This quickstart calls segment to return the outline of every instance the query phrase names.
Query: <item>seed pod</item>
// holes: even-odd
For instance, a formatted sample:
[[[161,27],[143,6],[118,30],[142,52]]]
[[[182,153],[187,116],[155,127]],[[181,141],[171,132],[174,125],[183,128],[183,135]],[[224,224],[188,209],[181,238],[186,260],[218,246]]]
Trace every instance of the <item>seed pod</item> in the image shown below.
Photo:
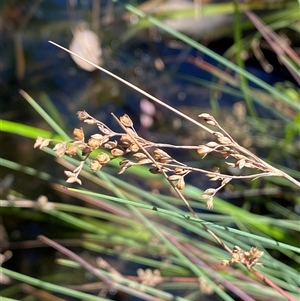
[[[132,152],[137,152],[139,150],[139,146],[136,144],[134,143],[130,145],[129,148]]]
[[[143,153],[140,152],[138,153],[133,154],[133,155],[136,159],[138,161],[142,159],[149,158]]]
[[[110,149],[116,148],[118,144],[117,141],[108,141],[108,142],[104,144],[104,148],[108,149],[112,150]]]
[[[207,113],[203,113],[203,114],[198,115],[199,117],[204,119],[205,122],[211,125],[215,125],[213,126],[217,125],[217,123],[213,116],[211,116],[211,115]]]
[[[90,136],[92,137],[91,138],[97,139],[97,140],[101,141],[102,140],[104,136],[100,134],[94,134]]]
[[[119,157],[123,155],[124,155],[125,152],[121,149],[119,148],[115,148],[111,150],[111,154],[115,157]]]
[[[99,163],[103,165],[109,162],[110,161],[110,157],[106,154],[105,153],[101,153],[96,157],[98,158],[96,158]]]
[[[80,120],[84,120],[88,118],[89,118],[89,116],[86,111],[78,111],[77,114],[78,119]]]
[[[212,208],[213,210],[213,199],[211,196],[211,198],[207,200],[206,205],[207,209],[211,210]]]
[[[204,145],[200,145],[198,149],[197,148],[197,152],[202,158],[203,159],[210,151],[211,153],[212,149]]]
[[[76,155],[77,151],[77,147],[73,144],[69,146],[68,146],[65,152],[67,155],[72,156]]]
[[[155,166],[154,166],[149,169],[150,173],[155,174],[159,174],[162,172]]]
[[[100,170],[102,166],[98,160],[91,160],[89,167],[91,168],[91,170],[95,171],[95,172]]]
[[[212,148],[218,147],[219,145],[219,144],[213,141],[212,141],[208,143],[207,142],[206,146]]]
[[[56,155],[56,156],[61,157],[65,154],[66,148],[66,142],[61,142],[63,143],[59,143],[54,146],[53,151],[55,151]]]
[[[92,151],[99,148],[101,144],[101,141],[97,139],[91,138],[90,138],[88,142],[88,145]]]
[[[159,160],[169,158],[171,158],[169,154],[160,149],[155,149],[153,152],[155,159]]]
[[[216,189],[210,188],[208,189],[206,189],[203,193],[206,195],[214,195],[216,193]]]
[[[121,136],[120,141],[125,144],[128,145],[129,145],[133,142],[129,135],[127,134],[125,134]]]
[[[82,128],[75,128],[73,131],[73,136],[76,141],[83,140],[84,140],[84,133]]]
[[[185,188],[185,184],[184,177],[181,177],[178,181],[176,185],[176,188],[180,190],[183,190]]]
[[[183,177],[180,175],[179,175],[174,174],[170,176],[167,178],[171,181],[177,181],[181,178]]]
[[[184,169],[180,167],[176,167],[174,171],[176,175],[182,175],[186,173],[186,169],[185,171]]]
[[[227,137],[218,137],[218,140],[221,144],[226,145],[231,144],[231,140]]]
[[[132,127],[133,125],[133,123],[129,116],[126,114],[124,114],[124,115],[120,117],[120,120],[122,124],[126,127]]]

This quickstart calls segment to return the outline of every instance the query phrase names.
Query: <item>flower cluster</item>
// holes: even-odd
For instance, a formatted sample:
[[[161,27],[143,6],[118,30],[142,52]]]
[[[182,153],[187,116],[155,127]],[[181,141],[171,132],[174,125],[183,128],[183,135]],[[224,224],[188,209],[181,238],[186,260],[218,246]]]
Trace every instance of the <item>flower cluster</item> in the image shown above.
[[[198,116],[209,125],[218,128],[218,132],[204,126],[202,127],[213,136],[215,141],[209,141],[208,143],[201,145],[179,146],[148,141],[138,135],[129,116],[126,114],[118,118],[112,114],[124,132],[118,133],[110,129],[107,125],[91,116],[85,111],[80,111],[76,114],[80,120],[89,125],[97,125],[99,132],[92,135],[86,140],[83,128],[75,128],[73,132],[73,140],[58,142],[53,149],[58,157],[65,155],[72,156],[79,154],[84,158],[73,171],[65,171],[68,183],[72,183],[76,182],[81,184],[81,180],[78,177],[82,169],[85,162],[87,162],[92,171],[96,172],[112,160],[119,157],[125,157],[119,163],[120,166],[116,174],[122,174],[129,168],[134,165],[148,165],[151,173],[158,174],[162,174],[172,185],[183,200],[184,196],[179,192],[185,188],[185,177],[192,172],[198,172],[203,173],[212,181],[220,181],[219,188],[209,188],[204,191],[200,199],[206,200],[206,205],[208,209],[213,209],[213,198],[215,194],[233,179],[238,178],[250,178],[252,179],[264,176],[277,175],[281,175],[278,171],[238,144],[233,139],[218,123],[213,116],[205,113]],[[214,171],[208,171],[203,169],[191,167],[183,163],[176,160],[165,151],[166,148],[181,149],[186,150],[191,149],[196,151],[203,159],[210,153],[216,153],[231,161],[226,163],[232,168],[242,169],[247,168],[263,171],[257,174],[257,170],[254,174],[237,176],[231,175],[221,174],[219,168]],[[46,139],[38,137],[34,146],[41,149],[47,146],[51,143],[51,139]],[[195,213],[189,208],[193,214]]]
[[[221,263],[224,266],[229,265],[235,263],[241,263],[245,265],[249,269],[256,265],[261,265],[263,264],[259,262],[259,259],[263,256],[264,252],[259,250],[257,247],[251,247],[250,251],[245,251],[240,248],[241,247],[235,246],[234,246],[231,253],[231,258],[228,262],[228,260],[222,260]]]

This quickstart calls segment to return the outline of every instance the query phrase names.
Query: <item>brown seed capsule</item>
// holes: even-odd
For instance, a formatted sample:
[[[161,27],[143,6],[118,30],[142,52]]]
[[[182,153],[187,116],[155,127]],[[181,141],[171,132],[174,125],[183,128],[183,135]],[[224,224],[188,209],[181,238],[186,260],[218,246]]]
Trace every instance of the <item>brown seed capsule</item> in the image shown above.
[[[206,144],[207,147],[214,148],[218,146],[219,146],[219,144],[213,141],[209,142]]]
[[[137,152],[139,150],[139,146],[136,144],[131,144],[129,147],[129,149],[133,152]]]
[[[153,152],[155,159],[159,160],[164,159],[171,158],[169,154],[165,152],[160,149],[155,149]]]
[[[150,173],[154,174],[158,174],[162,172],[155,166],[153,167],[152,167],[149,169]]]
[[[105,137],[103,135],[99,134],[94,134],[90,136],[92,137],[90,138],[92,138],[96,139],[100,141]]]
[[[186,173],[186,172],[183,168],[179,167],[176,167],[174,171],[176,175],[182,175]]]
[[[206,189],[203,193],[206,195],[214,195],[216,193],[216,189],[210,188],[208,189]]]
[[[66,148],[66,142],[61,142],[63,143],[59,143],[54,146],[53,151],[55,151],[56,155],[56,156],[61,157],[65,154]]]
[[[203,159],[210,151],[211,153],[212,149],[204,145],[200,145],[198,149],[197,148],[197,152]]]
[[[101,143],[101,141],[97,139],[91,138],[90,138],[88,142],[88,145],[92,151],[100,147]]]
[[[185,188],[185,184],[184,177],[181,177],[178,181],[176,185],[176,188],[180,190],[183,190]]]
[[[207,200],[206,205],[207,209],[211,210],[212,208],[213,210],[213,199],[211,196],[211,198]]]
[[[203,114],[198,115],[199,117],[204,119],[204,121],[211,125],[215,125],[217,124],[214,118],[214,117],[207,113],[203,113]]]
[[[174,174],[168,177],[169,182],[170,181],[178,181],[181,177],[182,179],[182,176]]]
[[[112,150],[110,149],[116,148],[118,144],[117,141],[108,141],[108,142],[104,144],[104,148],[108,149]]]
[[[230,144],[231,142],[231,140],[227,137],[219,137],[218,140],[221,144],[226,145]]]
[[[111,150],[111,154],[115,157],[119,157],[123,155],[124,155],[125,152],[121,149],[119,148],[115,148]]]
[[[87,111],[78,111],[77,114],[78,119],[80,120],[84,120],[88,118],[90,116],[85,112]]]
[[[94,171],[98,171],[100,170],[102,166],[99,162],[98,160],[91,160],[89,167],[92,168],[90,169]]]
[[[138,153],[133,154],[133,155],[136,159],[138,161],[142,159],[144,159],[149,158],[143,153],[140,152]]]
[[[133,123],[129,116],[126,114],[124,114],[124,115],[120,117],[120,120],[123,125],[127,127],[132,127],[133,125]]]
[[[73,132],[74,139],[78,141],[79,140],[84,140],[84,133],[82,128],[78,129],[80,128],[75,128]]]
[[[72,156],[76,155],[77,151],[77,147],[76,146],[72,144],[73,145],[68,146],[66,150],[66,154],[70,156]]]
[[[36,140],[35,145],[34,143],[34,148],[39,147],[41,149],[47,146],[48,146],[51,141],[50,139],[46,139],[41,137],[38,137]]]
[[[132,143],[133,141],[130,137],[129,135],[125,134],[121,136],[120,141],[125,144],[128,145]]]
[[[103,165],[110,161],[110,157],[106,154],[104,153],[100,153],[97,157],[97,161],[101,164]]]

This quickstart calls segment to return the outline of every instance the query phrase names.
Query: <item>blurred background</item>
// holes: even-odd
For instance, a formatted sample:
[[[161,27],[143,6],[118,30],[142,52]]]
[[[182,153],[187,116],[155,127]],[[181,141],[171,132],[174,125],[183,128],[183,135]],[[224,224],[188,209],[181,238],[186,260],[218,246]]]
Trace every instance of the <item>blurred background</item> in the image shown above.
[[[12,0],[0,2],[1,32],[0,83],[1,119],[51,131],[52,130],[19,93],[20,89],[28,93],[70,135],[75,127],[83,126],[76,116],[76,111],[85,110],[114,129],[119,128],[112,119],[111,112],[119,116],[125,113],[131,117],[139,135],[151,141],[184,144],[200,144],[207,136],[191,125],[113,78],[93,68],[51,44],[49,40],[68,48],[112,72],[181,111],[194,118],[203,112],[210,112],[228,130],[237,141],[263,158],[294,171],[299,170],[299,129],[294,126],[299,121],[299,112],[294,108],[299,102],[299,78],[293,64],[297,64],[299,57],[299,4],[296,0],[246,1],[240,4],[240,11],[235,11],[234,1],[201,1],[151,0],[147,1],[73,0],[66,1],[54,0],[43,1]],[[80,270],[71,275],[53,263],[58,253],[36,241],[37,235],[43,234],[59,240],[89,260],[93,261],[94,255],[92,251],[82,250],[79,243],[81,232],[40,212],[7,207],[1,209],[1,253],[12,249],[13,257],[4,264],[8,269],[36,277],[52,276],[60,284],[63,279],[69,284],[88,282],[88,276]],[[42,195],[46,195],[49,201],[81,205],[81,201],[66,195],[36,175],[32,176],[1,166],[1,199],[8,199],[12,196],[36,201]],[[51,174],[53,180],[63,177],[64,168],[59,166],[51,156],[33,148],[34,140],[2,131],[0,139],[1,158]],[[290,210],[299,214],[294,192],[285,192],[285,185],[269,186],[262,180],[248,189],[258,199],[249,201],[245,193],[246,184],[242,182],[221,192],[220,196],[239,206],[247,206],[251,203],[251,211],[258,214],[270,214],[268,206],[261,204],[261,198],[269,197],[278,202],[284,200]],[[129,11],[127,5],[131,5],[162,22],[163,26],[169,26],[183,33],[213,52],[240,66],[290,99],[292,104],[282,102],[265,90],[248,80],[245,90],[238,80],[239,75],[209,55],[185,43],[165,30],[157,28],[150,22]],[[142,265],[106,255],[121,273],[132,274]],[[116,291],[108,291],[105,297],[112,300],[138,300]],[[169,190],[160,186],[158,181],[144,181],[145,189],[154,190],[169,194]],[[15,287],[15,296],[29,300],[47,300],[40,297],[24,298],[29,294],[25,287]],[[207,183],[205,179],[199,185],[199,178],[191,178],[189,183],[205,190]],[[243,12],[244,4],[263,24]],[[195,165],[196,158],[193,154],[181,159]],[[279,52],[281,41],[291,51]],[[141,185],[141,181],[133,176],[130,182]],[[97,190],[97,185],[87,184],[86,189]],[[114,168],[108,167],[107,173],[115,174]],[[214,165],[213,159],[205,163],[208,167]],[[250,99],[251,105],[245,101],[245,92]],[[276,38],[266,32],[265,28],[269,28]],[[3,289],[8,297],[7,286],[3,284]],[[88,128],[87,133],[91,134],[93,129]]]

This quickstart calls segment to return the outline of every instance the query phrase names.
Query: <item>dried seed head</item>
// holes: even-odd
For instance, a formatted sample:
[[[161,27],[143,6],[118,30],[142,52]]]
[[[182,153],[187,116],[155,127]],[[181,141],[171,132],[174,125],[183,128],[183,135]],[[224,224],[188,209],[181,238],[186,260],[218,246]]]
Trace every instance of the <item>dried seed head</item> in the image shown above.
[[[213,116],[209,115],[211,114],[205,113],[201,113],[203,114],[198,115],[198,117],[203,118],[206,123],[216,126],[214,125],[217,125],[217,123]]]
[[[203,193],[206,195],[210,195],[211,196],[215,195],[216,191],[216,189],[210,188],[208,189],[206,189]]]
[[[221,183],[221,185],[225,185],[231,181],[231,178],[224,178]]]
[[[35,148],[39,147],[39,149],[43,149],[41,148],[48,146],[51,140],[50,139],[46,139],[39,136],[38,136],[35,142],[34,147]]]
[[[185,184],[184,177],[181,177],[178,181],[176,185],[176,188],[180,190],[183,190],[185,188]]]
[[[153,166],[149,169],[150,173],[155,174],[159,174],[162,172],[155,166]]]
[[[68,179],[65,181],[68,183],[74,183],[76,182],[80,184],[81,185],[82,183],[80,179],[78,179],[77,174],[73,172],[69,171],[65,171],[63,172],[67,175]]]
[[[144,159],[149,158],[143,153],[140,152],[138,153],[133,154],[133,155],[136,159],[138,161],[142,159]]]
[[[90,147],[85,147],[81,149],[82,151],[82,155],[85,156],[89,155],[91,152],[91,151]]]
[[[120,117],[120,122],[126,127],[133,127],[133,123],[129,116],[126,114],[124,114],[124,115]]]
[[[118,157],[124,155],[125,152],[121,149],[119,148],[115,148],[111,150],[111,154],[115,157]]]
[[[168,179],[170,181],[177,181],[181,178],[183,177],[180,175],[172,174],[174,175],[169,176]]]
[[[147,158],[141,159],[137,162],[140,164],[149,164],[154,162],[150,159],[146,157]]]
[[[53,149],[55,151],[56,155],[56,156],[61,157],[65,154],[66,148],[66,142],[63,142],[56,144]]]
[[[112,150],[110,149],[116,148],[118,144],[117,141],[109,141],[104,144],[104,148],[108,149]]]
[[[101,141],[104,137],[103,135],[99,134],[95,134],[91,135],[91,138],[93,138]]]
[[[213,141],[210,142],[205,145],[210,148],[214,148],[219,146],[219,144]]]
[[[241,169],[245,166],[246,162],[246,160],[242,159],[236,162],[236,167],[237,165],[239,169]]]
[[[240,263],[244,264],[247,268],[250,268],[257,264],[262,265],[259,261],[258,263],[259,258],[263,256],[264,252],[259,250],[257,247],[251,247],[250,251],[245,251],[239,247],[238,246],[234,246],[231,252],[231,257],[229,261],[223,260],[222,260],[221,264],[226,265],[234,263]]]
[[[85,119],[84,122],[90,125],[97,123],[98,122],[94,119],[90,118],[89,119]]]
[[[220,132],[215,132],[217,131],[213,132],[213,135],[218,138],[224,137],[224,135]]]
[[[206,206],[208,210],[214,209],[213,208],[213,198],[212,197],[210,198],[206,201]]]
[[[160,149],[156,149],[153,151],[154,157],[158,162],[165,163],[169,163],[173,161],[172,157],[168,154]]]
[[[230,138],[226,137],[218,137],[218,140],[221,144],[226,145],[231,144],[231,142]]]
[[[80,128],[75,128],[73,131],[73,136],[76,141],[83,140],[84,140],[84,133],[82,128],[78,129]]]
[[[110,161],[110,157],[106,154],[105,153],[101,153],[96,157],[98,158],[96,158],[99,163],[103,165],[109,162]]]
[[[245,257],[247,253],[247,255],[249,258],[249,260],[255,260],[253,259],[259,258],[263,256],[264,252],[259,250],[257,247],[251,247],[250,251],[249,252],[245,252]]]
[[[78,111],[77,114],[78,119],[80,120],[84,120],[88,118],[89,118],[89,116],[87,112],[85,111]]]
[[[180,167],[176,167],[174,171],[175,174],[177,175],[181,175],[186,174],[186,170],[184,170],[184,169]]]
[[[197,152],[202,158],[203,159],[208,153],[212,151],[212,149],[211,148],[204,145],[200,145],[198,149],[197,147]]]
[[[76,155],[77,151],[77,147],[73,144],[72,144],[68,146],[65,152],[67,155],[72,156]]]
[[[91,170],[95,171],[95,172],[100,170],[102,166],[100,162],[97,160],[91,160],[89,167],[91,168]]]
[[[130,145],[129,148],[132,152],[137,152],[139,150],[139,146],[136,144],[134,143]]]
[[[229,265],[229,261],[227,260],[221,260],[221,265],[224,266],[228,266]]]
[[[91,151],[92,151],[99,148],[101,145],[101,141],[97,139],[91,138],[90,138],[88,142],[88,146],[90,147]]]
[[[125,172],[126,170],[127,169],[133,165],[133,162],[130,161],[126,159],[123,160],[119,163],[120,167],[118,171],[117,170],[117,174],[121,174]]]
[[[125,134],[121,136],[120,141],[126,145],[129,145],[133,143],[133,141],[129,135],[127,134]]]

